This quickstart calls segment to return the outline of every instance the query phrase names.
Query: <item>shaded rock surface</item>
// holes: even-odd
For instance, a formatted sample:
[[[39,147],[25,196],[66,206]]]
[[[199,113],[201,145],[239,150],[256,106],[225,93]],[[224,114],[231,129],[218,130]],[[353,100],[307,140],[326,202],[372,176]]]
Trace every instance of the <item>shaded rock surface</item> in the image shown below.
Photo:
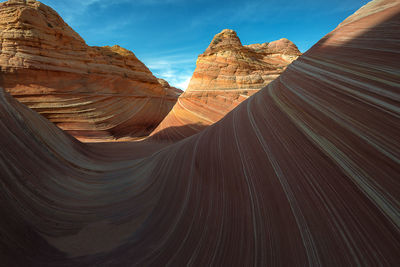
[[[209,46],[198,58],[195,70],[187,89],[181,96],[174,108],[152,134],[153,138],[178,140],[196,133],[220,119],[240,103],[279,76],[293,60],[297,59],[301,54],[295,44],[285,38],[269,43],[247,45],[243,46],[235,31],[226,29],[214,36]]]
[[[175,103],[178,95],[175,89],[164,88],[141,61],[130,51],[119,46],[89,47],[81,37],[67,25],[53,9],[39,2],[32,0],[11,0],[0,4],[0,66],[1,74],[0,85],[23,103],[45,116],[60,127],[82,140],[92,138],[109,139],[147,135],[160,123]]]
[[[165,91],[167,95],[175,97],[178,97],[184,92],[180,89],[175,87],[171,87],[167,81],[163,79],[159,78],[157,79],[160,84],[161,84]]]
[[[295,62],[277,79],[238,106],[218,122],[197,134],[168,146],[155,149],[154,143],[142,142],[128,154],[118,143],[89,145],[78,142],[39,115],[0,91],[0,259],[4,266],[196,266],[398,266],[400,246],[400,142],[399,65],[397,59],[399,50],[400,2],[374,0],[325,37]]]

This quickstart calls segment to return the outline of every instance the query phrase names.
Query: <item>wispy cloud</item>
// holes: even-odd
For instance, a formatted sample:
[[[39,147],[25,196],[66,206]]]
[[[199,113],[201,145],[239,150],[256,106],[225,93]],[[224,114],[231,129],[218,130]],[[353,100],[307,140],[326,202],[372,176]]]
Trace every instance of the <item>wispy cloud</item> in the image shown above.
[[[323,16],[327,13],[336,13],[344,11],[353,11],[361,6],[358,1],[346,1],[334,0],[339,4],[334,4],[335,8],[327,10],[323,8],[324,4],[324,1],[306,0],[300,1],[292,0],[286,1],[284,5],[281,0],[270,0],[266,1],[254,0],[249,0],[240,4],[234,5],[229,5],[222,9],[206,9],[192,17],[190,27],[201,27],[210,24],[215,25],[217,21],[220,24],[227,24],[254,23],[264,21],[274,21],[285,22],[285,19],[289,20],[293,18],[293,14],[299,14],[297,18],[301,18],[301,14],[305,12],[315,11],[314,14]],[[370,0],[362,0],[362,2],[368,3]]]
[[[265,18],[271,19],[276,16],[277,13],[282,12],[287,9],[291,9],[293,8],[286,5],[278,8],[270,3],[276,0],[263,2],[264,1],[250,1],[244,2],[239,5],[230,5],[223,9],[207,10],[193,17],[190,26],[193,27],[203,26],[209,24],[213,24],[217,21],[221,24],[240,23],[245,21],[257,22],[255,21],[265,20]]]
[[[52,0],[41,0],[43,3],[50,6],[58,12],[68,24],[79,24],[83,14],[87,11],[90,6],[98,2],[100,0],[88,0],[84,1],[78,0],[60,1]]]
[[[83,0],[85,1],[79,0],[70,0],[66,1],[52,0],[41,0],[41,2],[54,8],[54,9],[63,11],[63,15],[70,18],[74,17],[77,15],[81,15],[88,11],[89,8],[95,5],[100,8],[108,8],[115,5],[127,4],[127,3],[133,6],[137,5],[147,6],[173,4],[184,2],[186,0],[137,0],[133,1],[129,0]]]
[[[106,1],[102,0],[70,0],[66,1],[52,0],[40,0],[45,4],[50,6],[56,10],[56,11],[60,12],[65,21],[69,24],[78,25],[85,21],[84,16],[86,14],[89,12],[94,12],[91,7],[95,6],[101,9],[105,9],[115,5],[130,3],[130,0],[110,0]],[[146,2],[145,0],[141,0],[138,2]],[[156,0],[150,0],[153,1],[158,1]]]
[[[164,79],[172,86],[180,89],[185,91],[187,88],[189,84],[192,74],[184,74],[179,70],[174,70],[168,69],[166,70],[156,71],[153,73],[156,77]]]
[[[114,16],[110,24],[110,17],[105,17],[104,20],[98,21],[94,24],[92,21],[98,19],[96,14],[115,7],[121,8],[121,5],[130,5],[134,11],[136,6],[147,6],[172,5],[185,2],[185,0],[110,0],[106,1],[102,0],[71,0],[67,1],[51,0],[41,0],[46,4],[50,6],[60,13],[66,22],[79,32],[82,32],[89,45],[104,45],[106,44],[113,45],[117,40],[119,45],[123,45],[122,39],[133,40],[125,37],[129,34],[130,25],[138,25],[148,18],[148,14],[143,14],[136,12],[128,13],[123,16]],[[171,48],[150,53],[139,56],[140,60],[148,66],[155,76],[167,80],[171,85],[184,90],[187,86],[194,70],[197,57],[194,47],[181,47]],[[126,48],[132,49],[134,53],[137,47],[129,47],[132,45],[126,42]]]
[[[162,78],[168,81],[170,85],[184,90],[186,89],[189,83],[191,77],[195,68],[195,63],[198,55],[190,54],[181,54],[171,54],[162,56],[156,55],[152,55],[149,57],[144,57],[141,59],[149,68],[153,73],[156,77]]]
[[[328,19],[334,28],[338,24],[337,16],[344,16],[368,0],[334,0],[326,1],[304,0],[300,1],[294,0],[248,0],[244,1],[234,0],[217,1],[207,0],[76,0],[62,1],[58,0],[40,0],[44,3],[54,8],[63,17],[65,21],[85,39],[89,45],[109,45],[118,44],[133,51],[151,70],[156,76],[164,78],[172,85],[185,89],[188,82],[195,68],[195,64],[198,54],[202,53],[212,39],[213,35],[225,28],[231,28],[237,31],[244,44],[249,43],[271,41],[284,36],[295,42],[302,51],[306,51],[309,47],[325,34],[331,30],[328,23],[322,24],[317,22]]]

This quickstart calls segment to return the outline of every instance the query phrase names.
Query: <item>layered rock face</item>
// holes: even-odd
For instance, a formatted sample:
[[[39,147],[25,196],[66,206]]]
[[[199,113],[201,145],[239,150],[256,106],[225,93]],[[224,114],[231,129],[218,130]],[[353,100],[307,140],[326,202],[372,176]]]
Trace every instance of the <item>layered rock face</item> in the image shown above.
[[[165,80],[160,78],[157,78],[158,82],[161,84],[165,91],[168,96],[177,97],[178,97],[184,92],[180,89],[175,87],[171,87],[169,83]]]
[[[275,79],[285,70],[287,66],[301,55],[295,44],[285,38],[269,43],[247,45],[243,46],[235,31],[226,29],[214,37],[211,43],[204,53],[198,57],[196,67],[187,90],[181,96],[178,102],[170,113],[160,125],[152,134],[154,138],[176,140],[189,136],[216,122],[244,100]]]
[[[400,140],[399,65],[397,60],[400,40],[400,2],[381,0],[366,5],[297,60],[277,79],[238,106],[218,122],[197,134],[150,154],[148,150],[149,143],[142,143],[143,157],[137,158],[138,148],[126,154],[116,149],[120,143],[111,143],[113,150],[103,144],[82,144],[73,139],[44,118],[0,91],[0,260],[4,266],[219,266],[398,266],[400,246]]]
[[[161,121],[176,102],[177,94],[169,88],[164,88],[145,65],[137,59],[132,52],[118,46],[106,47],[89,47],[79,35],[69,27],[55,11],[42,3],[32,0],[11,0],[0,4],[0,60],[1,76],[0,85],[20,101],[45,116],[60,127],[82,140],[91,138],[112,139],[127,136],[141,136],[149,134]]]
[[[214,37],[211,43],[204,53],[198,57],[195,71],[186,92],[218,90],[260,89],[279,76],[287,66],[301,54],[296,45],[286,39],[282,39],[270,43],[258,44],[243,46],[235,31],[226,29]]]

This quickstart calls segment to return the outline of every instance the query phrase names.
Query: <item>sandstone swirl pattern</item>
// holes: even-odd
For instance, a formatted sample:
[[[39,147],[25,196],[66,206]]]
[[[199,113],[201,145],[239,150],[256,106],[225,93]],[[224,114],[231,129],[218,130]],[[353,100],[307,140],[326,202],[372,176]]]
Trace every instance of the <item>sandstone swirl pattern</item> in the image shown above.
[[[398,1],[381,0],[369,3],[325,37],[292,65],[276,80],[241,104],[221,120],[199,133],[167,147],[137,158],[138,148],[122,155],[116,148],[106,150],[99,146],[78,143],[42,117],[18,103],[4,93],[0,93],[0,206],[0,257],[6,266],[330,266],[398,266],[400,247],[400,145],[398,136],[400,132],[399,80],[400,6]],[[137,143],[145,149],[151,143]]]
[[[34,109],[55,123],[61,128],[82,139],[94,138],[111,139],[129,136],[141,136],[148,135],[168,113],[178,98],[175,90],[162,86],[143,63],[139,61],[133,53],[119,46],[105,47],[89,47],[80,36],[69,27],[55,11],[41,3],[33,0],[11,0],[0,4],[0,64],[1,70],[0,85],[12,94],[21,102]]]
[[[219,120],[243,101],[279,76],[293,60],[297,59],[301,54],[295,44],[285,38],[268,43],[243,46],[235,31],[226,29],[214,37],[206,51],[198,57],[196,67],[187,90],[182,94],[174,108],[152,134],[154,139],[171,140],[178,140],[196,133]]]

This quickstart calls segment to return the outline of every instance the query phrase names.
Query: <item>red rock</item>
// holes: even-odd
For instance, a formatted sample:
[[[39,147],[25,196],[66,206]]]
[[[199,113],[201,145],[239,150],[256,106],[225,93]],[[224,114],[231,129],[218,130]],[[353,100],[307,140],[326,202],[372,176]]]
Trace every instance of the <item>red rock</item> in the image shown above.
[[[235,31],[226,29],[214,37],[211,43],[204,53],[198,57],[197,65],[187,89],[173,109],[152,134],[153,138],[178,140],[196,133],[219,120],[240,103],[279,76],[291,62],[301,55],[295,44],[285,38],[270,43],[258,44],[243,46]]]
[[[89,139],[110,139],[148,135],[163,119],[175,103],[178,95],[174,90],[163,88],[145,65],[130,51],[118,46],[89,47],[79,35],[68,26],[56,12],[49,7],[37,1],[12,0],[0,4],[0,65],[2,77],[0,85],[13,95],[21,102],[45,116],[60,127],[82,140]]]
[[[163,79],[159,78],[158,77],[157,81],[161,84],[165,91],[167,95],[174,97],[179,97],[183,92],[182,90],[174,87],[171,87],[167,81]]]
[[[138,148],[130,147],[131,153],[118,144],[82,144],[67,135],[44,118],[0,91],[0,252],[2,265],[7,266],[222,266],[398,266],[400,246],[400,160],[399,71],[398,56],[400,36],[400,3],[392,1],[373,1],[324,38],[296,61],[276,80],[242,103],[218,122],[199,133],[169,146],[154,150],[154,143],[137,143]]]

